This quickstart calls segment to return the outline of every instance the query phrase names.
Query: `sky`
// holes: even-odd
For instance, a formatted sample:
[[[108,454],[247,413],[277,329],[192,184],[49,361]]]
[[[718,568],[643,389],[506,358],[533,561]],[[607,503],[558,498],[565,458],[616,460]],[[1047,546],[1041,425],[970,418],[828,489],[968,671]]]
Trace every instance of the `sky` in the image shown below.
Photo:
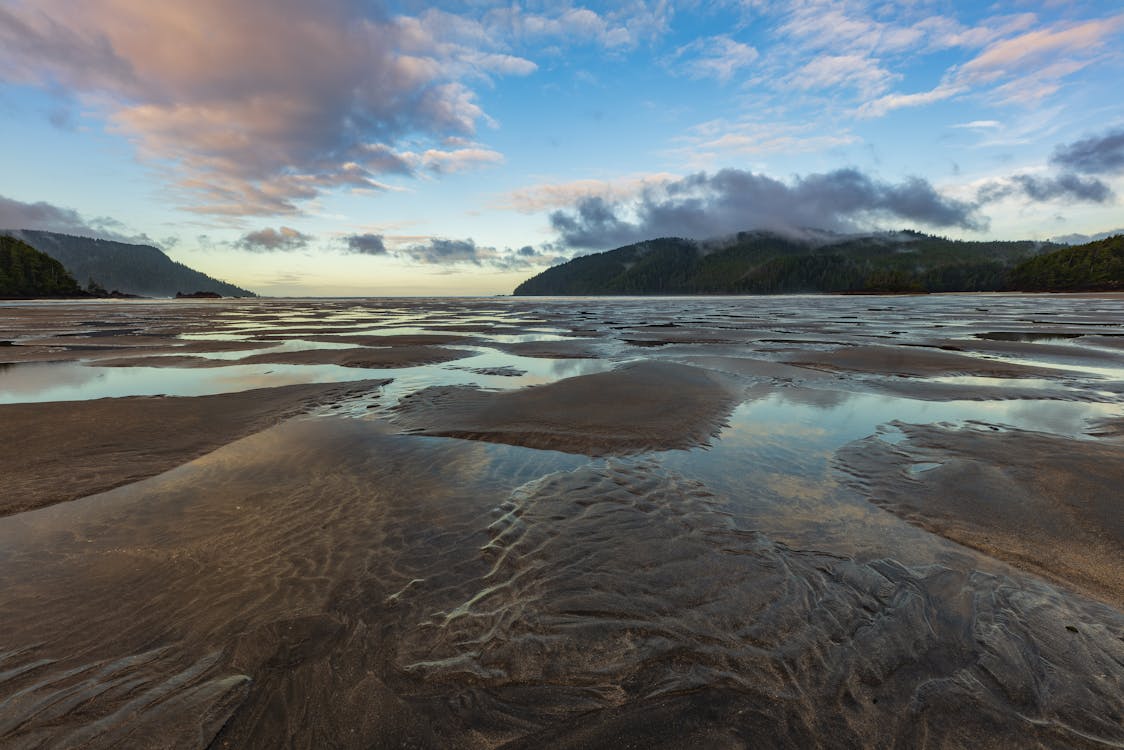
[[[1118,0],[981,3],[946,0],[848,1],[613,2],[580,4],[470,0],[442,5],[342,0],[0,0],[0,228],[41,229],[152,244],[194,268],[268,296],[507,294],[522,280],[571,257],[662,235],[707,239],[750,229],[861,231],[910,228],[950,237],[1079,241],[1124,228],[1124,6]]]

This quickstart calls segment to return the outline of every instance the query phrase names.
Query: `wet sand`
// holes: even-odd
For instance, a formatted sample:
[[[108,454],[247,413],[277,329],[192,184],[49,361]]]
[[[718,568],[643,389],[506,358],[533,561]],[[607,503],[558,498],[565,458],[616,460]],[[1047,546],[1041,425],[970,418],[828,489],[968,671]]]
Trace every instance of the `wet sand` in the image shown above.
[[[644,362],[620,367],[610,372],[577,377],[512,392],[494,393],[466,387],[431,387],[409,395],[397,406],[394,422],[413,433],[490,441],[594,456],[689,448],[704,445],[717,434],[725,418],[740,400],[738,384],[713,371],[667,362]]]
[[[875,437],[852,444],[839,453],[839,461],[871,501],[931,531],[1049,578],[1071,584],[1124,610],[1124,512],[1120,484],[1124,476],[1124,452],[1119,445],[1094,443],[1075,449],[1074,441],[1039,433],[974,426],[950,430],[945,427],[901,425],[907,440],[892,446]]]
[[[342,385],[299,385],[191,398],[141,397],[38,404],[0,404],[0,443],[10,448],[0,453],[0,472],[4,485],[0,507],[1,516],[91,495],[164,472],[226,444],[314,408],[370,394],[386,381],[366,381]]]
[[[1095,748],[1124,746],[1124,533],[1118,488],[1124,480],[1124,360],[1124,296],[931,295],[927,297],[559,300],[370,300],[17,304],[0,307],[0,406],[4,445],[0,533],[0,747],[764,747]]]

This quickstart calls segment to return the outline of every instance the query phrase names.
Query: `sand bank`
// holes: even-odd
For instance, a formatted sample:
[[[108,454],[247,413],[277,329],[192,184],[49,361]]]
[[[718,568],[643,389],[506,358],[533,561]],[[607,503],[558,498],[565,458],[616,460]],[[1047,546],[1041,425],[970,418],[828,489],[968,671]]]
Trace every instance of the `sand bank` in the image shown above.
[[[400,368],[445,362],[472,356],[471,351],[431,346],[398,346],[385,348],[359,347],[344,349],[316,349],[282,352],[268,352],[239,359],[231,364],[271,364],[304,365],[332,364],[340,366],[371,369]]]
[[[430,387],[405,397],[396,409],[395,422],[416,433],[500,442],[536,448],[594,455],[634,453],[706,445],[741,398],[739,387],[733,379],[716,372],[669,362],[644,361],[610,371],[560,380],[552,384],[499,393],[464,387]]]
[[[974,426],[954,429],[936,425],[899,425],[907,439],[895,446],[873,437],[853,444],[838,452],[839,465],[872,502],[932,532],[1057,581],[1065,582],[1118,608],[1124,607],[1124,506],[1119,485],[1124,474],[1124,454],[1116,444],[1066,438],[1042,433]]]
[[[986,359],[933,348],[905,346],[881,346],[861,345],[833,350],[804,352],[784,359],[788,364],[832,371],[848,371],[921,377],[944,375],[970,375],[990,377],[1041,377],[1058,375],[1060,371],[997,360]]]
[[[0,515],[15,513],[97,493],[155,475],[313,407],[369,393],[388,381],[371,380],[345,384],[308,384],[189,398],[137,397],[68,402],[0,405],[0,443],[11,448],[0,452],[0,473],[5,487],[0,499]]]

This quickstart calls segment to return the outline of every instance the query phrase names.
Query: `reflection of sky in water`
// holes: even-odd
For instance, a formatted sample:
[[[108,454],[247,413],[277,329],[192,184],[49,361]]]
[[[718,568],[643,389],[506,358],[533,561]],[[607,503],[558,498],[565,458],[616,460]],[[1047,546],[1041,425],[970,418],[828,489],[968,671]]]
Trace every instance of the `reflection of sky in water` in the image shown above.
[[[905,436],[889,423],[895,421],[920,424],[977,422],[1082,437],[1089,419],[1124,415],[1124,405],[1036,400],[991,402],[969,401],[931,402],[890,396],[797,388],[780,390],[737,407],[720,436],[707,450],[673,451],[659,454],[662,464],[699,479],[728,500],[740,523],[790,544],[871,559],[891,554],[902,561],[931,562],[935,556],[963,554],[962,548],[915,527],[867,502],[860,494],[848,488],[833,463],[836,450],[853,441],[875,435],[889,444],[900,442]],[[909,466],[906,472],[915,477],[937,467],[934,463]]]
[[[967,401],[924,401],[892,396],[799,388],[780,390],[762,399],[748,402],[736,409],[718,446],[729,439],[739,442],[749,435],[752,441],[769,440],[795,430],[807,438],[810,434],[821,435],[824,447],[832,450],[848,442],[875,434],[877,426],[893,421],[921,424],[972,421],[1074,436],[1083,434],[1086,420],[1124,413],[1124,405],[1051,400]]]
[[[490,389],[505,389],[551,382],[558,379],[610,369],[614,364],[605,360],[529,358],[481,348],[477,355],[447,363],[405,368],[368,369],[326,365],[233,364],[214,368],[101,367],[77,362],[25,363],[0,369],[0,403],[20,403],[82,400],[112,397],[151,395],[196,396],[302,383],[347,382],[368,379],[394,379],[383,391],[390,404],[407,393],[432,385],[474,385]],[[476,374],[472,369],[511,367],[524,373],[518,376]]]

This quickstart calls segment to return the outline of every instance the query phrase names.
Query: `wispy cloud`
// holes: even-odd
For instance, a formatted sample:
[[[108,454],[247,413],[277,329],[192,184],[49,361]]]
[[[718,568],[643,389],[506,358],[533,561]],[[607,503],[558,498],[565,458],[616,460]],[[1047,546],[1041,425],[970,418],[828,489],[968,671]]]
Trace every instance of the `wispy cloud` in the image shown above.
[[[856,143],[859,138],[844,127],[825,132],[813,123],[785,122],[731,121],[720,119],[694,125],[683,135],[674,140],[674,146],[666,153],[692,168],[706,168],[715,164],[728,163],[731,159],[780,153],[791,154],[816,151]]]
[[[668,61],[668,66],[674,71],[680,71],[693,78],[713,78],[726,83],[741,70],[750,66],[759,57],[759,53],[754,47],[737,41],[725,34],[713,37],[700,38],[678,48]]]
[[[887,70],[874,58],[857,54],[837,55],[825,54],[817,56],[793,72],[786,80],[787,84],[801,90],[833,89],[848,88],[853,89],[864,98],[869,98],[885,91],[894,80],[899,77]]]
[[[1052,27],[1037,29],[992,42],[977,55],[963,64],[949,69],[939,84],[930,90],[905,94],[889,93],[865,103],[855,111],[861,117],[879,117],[897,109],[927,105],[961,95],[989,91],[994,99],[1002,103],[1034,104],[1059,90],[1063,80],[1091,64],[1104,50],[1107,41],[1124,27],[1124,15],[1073,24],[1058,24]]]
[[[493,205],[497,208],[526,213],[535,213],[546,210],[570,207],[584,198],[598,197],[613,201],[619,201],[633,198],[647,190],[681,179],[681,175],[662,172],[625,176],[611,180],[589,179],[550,183],[542,183],[519,189],[500,197]]]

